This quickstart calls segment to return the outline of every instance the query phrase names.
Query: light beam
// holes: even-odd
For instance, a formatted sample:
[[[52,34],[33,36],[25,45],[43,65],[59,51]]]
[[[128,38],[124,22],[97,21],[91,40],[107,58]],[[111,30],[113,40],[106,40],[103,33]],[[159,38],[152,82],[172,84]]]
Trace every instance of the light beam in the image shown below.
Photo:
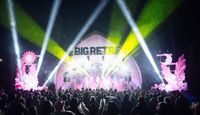
[[[33,43],[31,44],[35,45],[39,47],[42,47],[43,42],[45,34],[45,32],[42,28],[25,10],[18,4],[14,1],[13,1],[15,12],[15,17],[17,25],[17,29],[18,35],[19,35],[28,42]],[[0,26],[7,28],[5,29],[10,29],[9,14],[8,16],[7,10],[7,6],[6,4],[7,0],[0,0]],[[46,50],[53,55],[59,59],[61,59],[65,53],[65,50],[53,39],[49,39],[48,45]]]
[[[125,4],[124,0],[117,0],[117,2],[126,19],[130,26],[133,32],[135,33],[136,37],[140,44],[148,59],[153,67],[155,71],[158,75],[161,81],[163,82],[163,80],[161,76],[158,68],[153,58],[147,45],[144,40],[144,39],[139,30],[133,18],[132,17],[130,12],[128,8],[127,7],[126,2]]]
[[[119,8],[116,2],[115,2],[112,9],[111,18],[109,28],[108,35],[107,39],[111,41],[117,46],[119,46],[123,40],[123,35],[124,37],[127,29],[128,24],[125,18]],[[126,1],[129,6],[127,7],[131,8],[132,14],[136,14],[137,9],[139,5],[140,0],[126,0]]]
[[[47,28],[46,29],[46,33],[43,41],[42,48],[40,53],[40,57],[38,62],[37,71],[36,69],[36,74],[35,76],[37,77],[39,73],[43,60],[45,53],[45,52],[47,48],[48,43],[53,27],[56,19],[57,13],[58,15],[58,11],[59,9],[61,4],[61,0],[54,0],[53,5],[53,7],[51,11],[49,19]]]
[[[14,47],[17,58],[17,64],[19,69],[20,75],[22,74],[21,67],[20,54],[20,50],[18,41],[18,37],[16,29],[16,23],[14,10],[13,5],[13,1],[11,0],[7,0],[7,4],[9,17],[11,30],[12,34],[13,44],[14,42]]]
[[[137,25],[144,39],[150,38],[148,36],[154,32],[152,31],[154,31],[159,28],[160,25],[163,24],[164,21],[168,19],[168,18],[175,10],[180,4],[181,2],[181,0],[148,0],[142,10],[139,16],[137,21]],[[125,57],[131,54],[135,54],[138,50],[139,43],[137,40],[135,33],[132,30],[127,37],[126,40],[123,45],[121,50],[127,51],[126,52]],[[134,12],[131,13],[134,14]]]
[[[77,35],[74,40],[66,51],[66,52],[62,58],[50,74],[48,78],[43,85],[43,87],[46,86],[46,85],[53,76],[57,70],[64,61],[68,56],[68,54],[72,51],[75,46],[87,31],[89,28],[93,23],[104,8],[108,2],[110,0],[102,0],[100,4],[97,7],[92,14],[88,19]]]

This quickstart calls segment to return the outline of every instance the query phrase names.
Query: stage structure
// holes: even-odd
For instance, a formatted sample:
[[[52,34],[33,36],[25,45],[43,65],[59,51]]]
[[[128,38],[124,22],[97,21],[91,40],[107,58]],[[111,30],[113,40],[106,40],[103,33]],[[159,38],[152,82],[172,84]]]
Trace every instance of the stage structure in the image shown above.
[[[37,64],[36,61],[38,57],[34,52],[30,51],[27,51],[23,53],[21,60],[21,66],[22,64],[21,68],[19,68],[18,67],[17,74],[15,80],[15,88],[18,89],[30,90],[31,89],[39,89],[38,84],[38,80],[37,76],[35,76]],[[20,75],[20,73],[19,69],[21,69],[22,73]]]
[[[174,63],[173,61],[172,63],[172,54],[159,54],[156,56],[160,57],[160,65],[162,70],[163,78],[164,79],[166,83],[164,84],[160,83],[162,84],[155,84],[153,88],[157,88],[161,90],[172,91],[177,90],[181,91],[183,90],[187,90],[187,82],[185,80],[185,73],[186,65],[186,61],[184,57],[184,55],[181,55],[178,59],[178,61]],[[164,61],[161,60],[164,59]]]
[[[68,63],[64,62],[58,70],[54,79],[55,86],[57,90],[61,88],[62,89],[67,89],[71,88],[76,89],[89,88],[94,89],[99,88],[110,89],[110,88],[119,90],[120,91],[128,89],[132,89],[141,88],[142,80],[141,74],[137,64],[133,57],[128,57],[111,72],[108,74],[106,74],[111,66],[115,64],[116,62],[117,54],[119,49],[116,45],[107,39],[101,34],[97,32],[93,32],[95,33],[90,34],[84,38],[79,43],[70,54],[72,57],[73,61]]]

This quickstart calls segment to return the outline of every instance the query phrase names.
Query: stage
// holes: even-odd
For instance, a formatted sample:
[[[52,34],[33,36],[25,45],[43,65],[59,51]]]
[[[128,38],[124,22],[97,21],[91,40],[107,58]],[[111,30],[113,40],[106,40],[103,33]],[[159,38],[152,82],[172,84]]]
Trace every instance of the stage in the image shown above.
[[[120,91],[124,90],[131,89],[141,88],[142,80],[140,70],[136,62],[133,57],[128,57],[122,62],[118,63],[119,60],[116,60],[119,58],[117,54],[117,49],[118,49],[115,44],[108,40],[101,34],[97,32],[90,34],[82,39],[80,43],[77,44],[77,45],[71,53],[71,58],[72,56],[73,61],[66,63],[64,62],[58,70],[57,73],[54,78],[54,82],[57,89],[61,88],[62,89],[67,89],[71,88],[75,89],[88,88],[94,89],[98,88],[109,89],[116,89]]]

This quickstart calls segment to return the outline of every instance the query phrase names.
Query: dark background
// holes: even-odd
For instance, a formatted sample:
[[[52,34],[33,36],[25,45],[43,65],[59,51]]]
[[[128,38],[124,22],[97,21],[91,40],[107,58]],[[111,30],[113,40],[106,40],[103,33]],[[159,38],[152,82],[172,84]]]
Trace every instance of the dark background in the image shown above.
[[[159,60],[155,55],[160,52],[161,53],[173,53],[173,57],[176,62],[180,55],[184,54],[187,61],[186,78],[187,83],[188,81],[189,88],[195,92],[199,92],[200,88],[199,82],[200,82],[199,70],[200,60],[199,22],[199,12],[200,10],[197,1],[189,0],[183,0],[180,6],[151,34],[148,38],[147,43],[158,65]],[[76,35],[85,21],[93,11],[98,4],[100,0],[63,0],[51,36],[59,45],[66,49],[73,40]],[[12,38],[10,30],[7,29],[0,25],[0,58],[4,60],[0,64],[0,87],[6,88],[10,88],[13,86],[16,68],[16,58],[14,50]],[[45,30],[48,20],[49,13],[51,9],[52,4],[53,0],[16,0],[16,4],[17,3]],[[109,3],[97,19],[84,36],[94,31],[97,31],[105,35],[108,35],[108,32],[111,15],[111,11],[115,0],[111,0]],[[152,78],[156,75],[151,71],[153,70],[144,53],[142,50],[139,50],[138,55],[134,57],[138,63],[142,73],[143,79],[143,87],[146,88],[150,86],[157,81]],[[43,70],[40,74],[40,82],[43,83],[55,65],[58,61],[58,59],[49,53],[47,52],[45,56],[45,60],[42,66]],[[21,49],[21,52],[28,50],[31,50],[39,54],[40,48],[25,40],[19,34],[19,41]],[[146,0],[141,0],[139,10],[138,8],[134,18],[137,19],[139,13],[143,6],[146,2]]]

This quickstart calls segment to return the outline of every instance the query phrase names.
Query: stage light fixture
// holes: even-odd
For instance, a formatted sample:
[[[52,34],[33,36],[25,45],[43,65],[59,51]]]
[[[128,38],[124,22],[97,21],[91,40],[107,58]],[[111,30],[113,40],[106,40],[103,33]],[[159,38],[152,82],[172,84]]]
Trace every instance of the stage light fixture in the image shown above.
[[[53,28],[57,15],[61,4],[61,0],[54,0],[52,9],[50,15],[48,23],[46,30],[45,36],[43,41],[42,48],[41,50],[39,59],[37,68],[36,73],[35,77],[36,76],[37,77],[39,73],[43,60],[45,53],[45,52],[47,48],[48,42]]]
[[[13,44],[14,42],[14,47],[17,58],[17,64],[19,69],[20,75],[22,74],[21,67],[20,54],[20,50],[18,41],[18,37],[16,29],[16,23],[14,10],[13,1],[11,0],[7,0],[7,5],[9,17],[10,25],[12,34]]]
[[[128,8],[127,7],[126,2],[125,4],[124,0],[117,0],[117,2],[121,10],[130,26],[133,32],[135,33],[136,37],[140,44],[148,59],[153,67],[155,71],[158,75],[161,81],[163,82],[163,78],[161,76],[158,68],[153,58],[153,56],[152,56],[148,47],[137,26],[137,25],[132,17],[130,12]]]
[[[102,0],[100,3],[89,18],[88,19],[84,25],[78,33],[74,40],[66,51],[66,52],[62,58],[56,66],[51,73],[48,78],[43,85],[43,87],[46,86],[46,85],[53,76],[57,70],[67,57],[69,57],[68,53],[69,54],[72,51],[75,46],[87,31],[89,28],[93,23],[104,8],[108,2],[110,0]]]

